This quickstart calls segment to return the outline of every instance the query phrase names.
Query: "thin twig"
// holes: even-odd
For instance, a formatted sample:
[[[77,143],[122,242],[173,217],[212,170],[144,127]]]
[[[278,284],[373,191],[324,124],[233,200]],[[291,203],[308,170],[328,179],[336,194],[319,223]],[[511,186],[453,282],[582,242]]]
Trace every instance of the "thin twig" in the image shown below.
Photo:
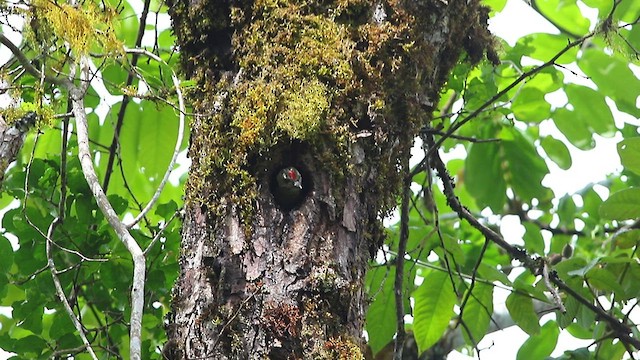
[[[56,291],[57,294],[79,335],[84,345],[91,356],[94,360],[98,359],[87,337],[83,326],[76,316],[71,307],[60,282],[53,258],[51,247],[52,239],[54,230],[61,221],[60,217],[56,217],[51,223],[47,232],[46,245],[46,249],[47,263],[50,270]]]
[[[41,72],[33,66],[29,60],[20,49],[7,38],[4,34],[0,33],[0,42],[8,48],[18,60],[25,70],[31,74],[35,77],[39,78],[43,77],[46,82],[58,85],[67,87],[72,86],[72,83],[67,79],[63,77],[52,77]]]
[[[131,223],[125,225],[130,228],[140,221],[156,203],[169,178],[170,175],[176,163],[178,154],[179,154],[184,135],[185,123],[185,106],[183,96],[181,91],[180,82],[174,71],[172,69],[172,78],[178,99],[180,109],[179,114],[179,128],[173,154],[164,176],[152,198],[146,206]],[[141,49],[126,49],[127,53],[142,54],[147,56],[158,62],[166,64],[160,57],[148,51]]]
[[[146,256],[155,243],[160,239],[161,235],[171,223],[177,216],[179,213],[179,211],[176,211],[171,217],[170,219],[165,222],[165,223],[152,240],[144,251],[143,254]]]
[[[527,79],[533,76],[544,69],[555,64],[556,60],[571,49],[582,44],[586,40],[596,35],[597,31],[594,31],[570,43],[545,63],[526,72],[522,73],[517,79],[489,99],[468,115],[462,119],[453,123],[445,133],[434,145],[429,151],[421,163],[415,167],[413,171],[408,175],[411,177],[415,176],[414,172],[419,173],[422,169],[427,158],[437,152],[441,145],[461,127],[473,119],[485,109],[490,106],[516,86]]]
[[[636,349],[640,349],[640,340],[631,336],[632,330],[625,324],[619,321],[619,320],[602,309],[597,307],[590,301],[586,299],[567,285],[559,278],[555,272],[550,272],[550,281],[560,289],[576,299],[580,303],[588,308],[593,312],[601,319],[605,320],[608,325],[615,331],[615,336],[619,338],[622,341],[633,345]]]
[[[503,237],[483,224],[477,219],[463,206],[462,206],[453,189],[453,180],[448,173],[445,165],[438,152],[434,152],[432,158],[434,161],[434,165],[443,184],[448,205],[457,213],[460,218],[466,220],[473,227],[479,231],[488,239],[502,248],[514,259],[518,260],[530,271],[535,274],[539,273],[539,259],[530,258],[525,250],[514,246],[506,242]],[[584,305],[597,315],[600,319],[604,320],[615,332],[615,336],[623,342],[630,344],[640,350],[640,340],[631,336],[632,331],[630,327],[609,314],[603,309],[597,307],[590,301],[565,284],[557,275],[557,273],[552,271],[548,275],[550,282],[554,284],[561,290],[573,297],[579,302]]]
[[[402,360],[403,356],[403,349],[406,336],[404,320],[404,297],[403,293],[404,273],[404,259],[409,233],[409,202],[411,194],[410,186],[411,182],[410,178],[405,178],[402,190],[402,196],[400,213],[401,219],[400,235],[398,245],[398,255],[396,258],[396,270],[394,288],[394,293],[396,309],[396,336],[394,354],[394,360]],[[406,167],[408,172],[408,163]]]
[[[566,309],[561,299],[559,294],[554,286],[550,282],[548,265],[546,261],[543,261],[542,268],[542,274],[543,280],[547,288],[551,294],[554,302],[558,308],[562,313],[566,313]]]

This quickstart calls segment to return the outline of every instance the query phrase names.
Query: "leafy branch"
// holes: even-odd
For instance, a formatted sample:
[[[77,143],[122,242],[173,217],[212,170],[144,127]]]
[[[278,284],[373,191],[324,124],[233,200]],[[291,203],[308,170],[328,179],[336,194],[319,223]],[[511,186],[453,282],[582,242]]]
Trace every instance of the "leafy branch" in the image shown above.
[[[45,82],[60,86],[68,91],[71,104],[70,114],[76,119],[76,133],[78,144],[78,154],[84,176],[101,211],[132,257],[134,267],[131,294],[130,343],[130,355],[132,359],[140,359],[142,350],[142,319],[144,304],[144,288],[146,273],[146,254],[128,230],[138,223],[155,205],[175,166],[180,147],[184,137],[185,123],[185,105],[177,75],[172,70],[172,79],[178,99],[179,115],[179,130],[171,161],[160,184],[146,207],[129,223],[125,224],[117,215],[101,186],[93,164],[93,159],[89,145],[90,141],[88,132],[87,115],[85,110],[84,99],[91,82],[90,59],[85,55],[81,55],[77,61],[71,64],[68,78],[50,76],[34,67],[24,53],[1,33],[0,42],[11,50],[13,54],[27,72]],[[46,251],[48,262],[48,267],[52,274],[56,292],[91,357],[97,359],[94,351],[87,337],[80,320],[76,317],[57,276],[61,272],[56,269],[52,254],[53,233],[62,220],[64,209],[60,208],[60,214],[52,221],[46,235],[36,228],[46,240]],[[125,49],[125,52],[138,56],[143,55],[166,65],[162,59],[154,54],[142,49]],[[74,74],[77,66],[80,70],[79,86],[74,84]],[[67,151],[63,149],[63,157]],[[156,242],[157,235],[152,244]],[[64,177],[64,172],[60,175]]]
[[[463,118],[454,122],[442,135],[428,151],[425,156],[417,166],[409,173],[409,178],[413,177],[422,171],[428,158],[440,149],[441,145],[449,138],[453,137],[456,131],[475,118],[505,95],[511,90],[521,83],[532,77],[546,68],[551,66],[555,66],[558,59],[570,50],[582,45],[586,40],[610,30],[604,27],[600,27],[576,40],[570,42],[550,59],[541,65],[535,67],[528,71],[524,72],[510,84],[486,101]],[[613,9],[607,18],[610,22],[613,15]],[[619,25],[618,28],[623,28],[629,24]]]
[[[518,259],[532,274],[540,274],[546,265],[540,258],[536,258],[529,256],[525,250],[514,246],[505,241],[503,237],[482,223],[465,207],[460,202],[454,191],[454,183],[446,168],[438,152],[434,152],[431,158],[432,163],[439,177],[443,183],[444,193],[446,197],[448,206],[457,213],[461,219],[465,220],[473,227],[483,234],[486,239],[496,244],[506,251],[513,259]],[[636,349],[640,349],[640,340],[631,336],[632,332],[632,328],[626,324],[621,322],[601,308],[596,306],[590,301],[578,293],[566,284],[558,277],[557,273],[552,271],[548,275],[549,281],[584,305],[606,322],[615,333],[615,337],[619,338],[623,343],[633,345]],[[434,141],[430,146],[437,146]]]

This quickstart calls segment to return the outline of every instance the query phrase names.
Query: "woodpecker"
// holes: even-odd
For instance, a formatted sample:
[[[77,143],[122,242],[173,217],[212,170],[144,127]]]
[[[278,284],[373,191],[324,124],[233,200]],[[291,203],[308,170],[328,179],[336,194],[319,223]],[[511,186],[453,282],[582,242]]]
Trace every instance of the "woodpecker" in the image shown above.
[[[272,192],[277,204],[284,210],[291,210],[299,204],[303,196],[303,182],[301,173],[294,167],[286,167],[278,172]]]

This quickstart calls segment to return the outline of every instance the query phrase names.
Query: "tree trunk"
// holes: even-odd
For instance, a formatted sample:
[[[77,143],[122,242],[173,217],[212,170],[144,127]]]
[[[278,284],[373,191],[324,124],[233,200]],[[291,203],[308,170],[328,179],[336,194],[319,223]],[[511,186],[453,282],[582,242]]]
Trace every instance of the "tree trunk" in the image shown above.
[[[168,358],[251,359],[363,359],[363,327],[367,300],[363,281],[369,260],[384,239],[380,219],[392,209],[413,139],[420,128],[427,125],[448,72],[465,48],[471,62],[478,62],[492,41],[486,29],[486,11],[475,1],[457,0],[391,1],[232,1],[173,1],[170,10],[186,75],[196,84],[189,94],[195,107],[189,155],[193,162],[187,186],[180,275],[175,287],[164,355]],[[300,169],[303,180],[303,201],[293,209],[282,208],[274,199],[275,175],[286,165]]]

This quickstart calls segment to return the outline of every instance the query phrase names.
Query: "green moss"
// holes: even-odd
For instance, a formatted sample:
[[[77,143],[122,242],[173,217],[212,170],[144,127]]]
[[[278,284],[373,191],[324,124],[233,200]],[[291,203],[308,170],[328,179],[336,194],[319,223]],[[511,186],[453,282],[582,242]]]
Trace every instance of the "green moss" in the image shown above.
[[[2,110],[2,118],[6,124],[10,126],[15,122],[23,119],[31,113],[35,113],[35,124],[29,124],[29,126],[34,126],[39,128],[43,127],[50,126],[54,123],[54,117],[55,113],[51,107],[47,106],[38,106],[32,103],[26,102],[23,102],[20,107],[12,107]]]
[[[328,98],[326,86],[316,80],[313,80],[306,84],[300,84],[283,93],[282,109],[277,116],[276,124],[276,128],[283,131],[287,136],[293,139],[304,140],[308,140],[312,139],[320,128],[328,110],[330,104]]]
[[[326,357],[322,357],[325,359],[340,360],[364,360],[364,356],[359,346],[350,339],[343,339],[340,337],[336,338],[331,338],[324,344],[327,350]]]

